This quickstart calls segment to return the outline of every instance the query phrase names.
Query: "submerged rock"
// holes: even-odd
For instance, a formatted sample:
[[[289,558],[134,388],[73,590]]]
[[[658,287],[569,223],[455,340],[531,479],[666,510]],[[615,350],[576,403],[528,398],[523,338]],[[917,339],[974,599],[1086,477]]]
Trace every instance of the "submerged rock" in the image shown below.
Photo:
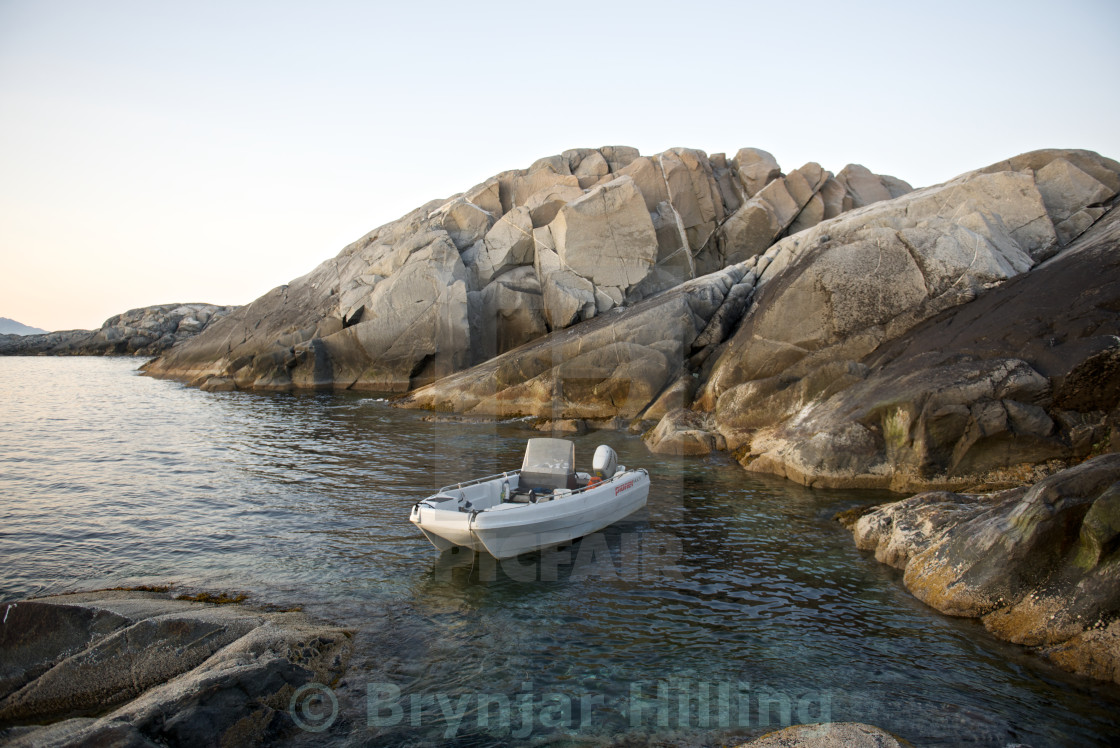
[[[102,591],[28,600],[5,605],[5,621],[0,626],[0,727],[8,745],[122,744],[133,745],[264,744],[295,728],[287,709],[293,692],[305,683],[334,683],[346,668],[351,649],[350,632],[314,623],[299,613],[262,613],[240,605],[215,605],[175,599],[163,593],[132,591]]]
[[[980,618],[988,630],[1003,639],[1034,648],[1065,669],[1091,677],[1120,683],[1120,480],[1120,453],[1100,456],[1039,481],[1034,486],[988,495],[967,495],[944,492],[926,493],[880,507],[857,519],[852,526],[858,548],[874,551],[876,559],[904,570],[904,585],[920,600],[948,615]]]
[[[98,330],[73,330],[31,335],[0,335],[0,355],[121,355],[154,356],[199,334],[211,324],[234,311],[238,307],[207,304],[167,304],[131,310],[110,318]]]

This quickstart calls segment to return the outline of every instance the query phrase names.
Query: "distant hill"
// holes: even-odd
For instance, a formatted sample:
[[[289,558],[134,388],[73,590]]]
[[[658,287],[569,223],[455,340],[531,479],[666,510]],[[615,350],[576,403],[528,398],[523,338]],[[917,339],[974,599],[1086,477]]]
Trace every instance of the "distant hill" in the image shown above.
[[[71,330],[44,332],[1,318],[4,325],[0,331],[7,331],[10,325],[21,332],[15,334],[0,334],[0,355],[157,355],[180,341],[188,339],[206,328],[209,324],[230,314],[238,307],[196,303],[159,305],[130,310],[109,318],[97,330]]]
[[[43,334],[49,331],[38,328],[29,326],[8,318],[0,317],[0,334],[32,335],[37,334]]]

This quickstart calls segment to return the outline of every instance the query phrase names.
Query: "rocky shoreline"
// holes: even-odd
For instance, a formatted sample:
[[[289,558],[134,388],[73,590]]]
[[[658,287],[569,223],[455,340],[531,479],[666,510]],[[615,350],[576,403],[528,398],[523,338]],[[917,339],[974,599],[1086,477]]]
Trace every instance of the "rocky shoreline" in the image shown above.
[[[145,366],[150,375],[181,378],[209,390],[344,389],[397,392],[396,406],[431,411],[438,418],[532,418],[539,429],[559,434],[590,428],[630,429],[658,454],[699,455],[726,449],[746,468],[816,487],[958,492],[919,496],[860,520],[880,528],[856,532],[862,547],[889,547],[883,558],[906,565],[908,588],[947,614],[979,616],[996,635],[1033,647],[1071,671],[1115,681],[1117,587],[1112,500],[1104,483],[1091,490],[1078,482],[1086,475],[1109,475],[1120,443],[1120,281],[1120,163],[1085,150],[1033,151],[920,190],[852,164],[835,175],[812,163],[785,174],[766,151],[742,148],[734,157],[681,148],[648,157],[626,147],[573,150],[497,176],[447,200],[434,201],[368,234],[310,273],[230,314]],[[903,554],[889,518],[898,517],[899,527],[924,526]]]
[[[904,571],[903,584],[919,600],[947,615],[978,618],[994,636],[1031,648],[1065,670],[1096,679],[1120,683],[1120,453],[1099,456],[1045,478],[1034,485],[990,494],[962,494],[943,491],[922,493],[903,500],[838,517],[853,533],[858,548],[874,552],[876,559]]]
[[[297,612],[265,612],[240,604],[215,604],[175,598],[166,592],[118,590],[61,595],[5,604],[0,633],[0,741],[13,746],[113,745],[118,746],[268,744],[298,731],[288,709],[293,693],[307,683],[334,684],[346,669],[352,648],[352,632],[318,623]]]
[[[176,344],[190,339],[202,332],[212,323],[233,312],[237,307],[198,303],[188,304],[167,304],[136,309],[108,318],[98,330],[69,330],[30,335],[0,335],[0,355],[114,355],[155,356],[169,349]]]
[[[268,745],[315,735],[315,724],[300,724],[301,706],[292,706],[309,689],[336,686],[347,670],[353,649],[353,631],[321,624],[298,612],[269,612],[241,604],[242,597],[200,595],[174,597],[166,591],[136,589],[65,594],[4,604],[0,633],[0,737],[5,745],[32,748],[80,745],[110,745],[125,748],[149,748],[162,745]],[[752,740],[744,748],[860,746],[904,746],[910,744],[876,727],[855,723],[798,724]]]
[[[150,375],[181,378],[207,390],[345,389],[399,392],[398,406],[473,417],[532,418],[558,432],[608,426],[642,433],[655,453],[698,454],[727,449],[750,471],[770,473],[816,487],[979,490],[1023,485],[1112,447],[1120,382],[1120,224],[1112,207],[1120,191],[1120,163],[1087,151],[1047,150],[1027,153],[921,190],[852,164],[835,175],[812,163],[785,174],[766,151],[742,148],[733,158],[680,148],[646,158],[631,148],[572,150],[495,177],[445,201],[434,201],[362,238],[310,273],[242,308],[146,365]]]

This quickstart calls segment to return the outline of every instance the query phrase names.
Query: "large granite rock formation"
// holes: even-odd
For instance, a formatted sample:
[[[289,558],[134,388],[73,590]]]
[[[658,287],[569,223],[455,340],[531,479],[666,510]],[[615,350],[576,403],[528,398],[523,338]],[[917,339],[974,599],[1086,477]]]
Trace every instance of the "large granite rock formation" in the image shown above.
[[[855,210],[783,240],[766,252],[775,258],[760,276],[753,308],[713,363],[695,403],[750,470],[775,473],[814,486],[893,488],[1017,484],[1024,479],[1019,465],[1081,459],[1108,436],[1118,397],[1114,383],[1120,301],[1120,226],[1114,213],[1076,240],[1070,222],[1074,215],[1100,216],[1120,187],[1120,164],[1084,152],[1050,152],[1019,157],[1025,171],[981,170],[939,186]]]
[[[232,312],[237,307],[195,303],[161,305],[136,309],[111,317],[98,330],[76,330],[52,332],[34,335],[0,335],[0,355],[121,355],[154,356],[167,350],[177,343],[190,339],[204,330],[212,323]]]
[[[288,710],[294,691],[307,683],[332,684],[341,676],[350,658],[351,632],[319,625],[296,613],[264,613],[239,605],[215,605],[176,599],[160,592],[108,591],[57,596],[6,604],[0,629],[0,741],[11,746],[94,745],[148,746],[161,745],[270,745],[296,728]]]
[[[1053,150],[1028,153],[920,191],[854,164],[833,175],[812,162],[784,176],[771,155],[751,148],[731,158],[683,148],[644,158],[631,148],[576,149],[497,176],[448,200],[433,202],[355,242],[315,271],[239,310],[149,365],[152,374],[187,378],[208,389],[328,387],[410,392],[402,405],[492,416],[533,416],[555,421],[583,419],[645,431],[652,450],[687,453],[730,448],[748,469],[773,473],[815,486],[893,488],[1017,485],[1034,474],[1025,466],[1070,464],[1110,438],[1114,416],[1117,319],[1116,217],[1105,215],[1120,189],[1120,164],[1087,151]]]
[[[949,615],[980,618],[987,629],[999,637],[1035,649],[1065,669],[1091,677],[1120,683],[1120,453],[1100,456],[1046,478],[1030,488],[1016,488],[988,496],[933,491],[880,507],[849,523],[859,548],[873,551],[878,560],[904,570],[904,584],[918,599]]]
[[[406,391],[485,361],[547,334],[568,328],[710,273],[753,259],[793,227],[803,228],[843,211],[844,204],[861,205],[874,198],[863,182],[842,183],[813,163],[784,177],[771,154],[744,148],[733,158],[680,147],[648,158],[625,146],[574,150],[539,160],[527,169],[504,172],[451,199],[429,203],[357,241],[307,275],[273,291],[222,321],[190,344],[179,347],[147,367],[152,375],[182,377],[210,389],[246,388],[265,389],[325,388]],[[907,189],[901,181],[849,166],[867,182],[888,184],[897,192]]]

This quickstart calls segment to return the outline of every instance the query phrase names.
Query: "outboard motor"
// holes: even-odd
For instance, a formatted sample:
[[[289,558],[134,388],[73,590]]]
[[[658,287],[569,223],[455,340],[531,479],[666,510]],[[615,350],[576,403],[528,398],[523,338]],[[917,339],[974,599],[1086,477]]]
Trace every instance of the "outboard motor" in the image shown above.
[[[617,455],[613,449],[606,445],[599,445],[596,450],[593,457],[593,472],[596,477],[606,480],[613,477],[617,469]]]

